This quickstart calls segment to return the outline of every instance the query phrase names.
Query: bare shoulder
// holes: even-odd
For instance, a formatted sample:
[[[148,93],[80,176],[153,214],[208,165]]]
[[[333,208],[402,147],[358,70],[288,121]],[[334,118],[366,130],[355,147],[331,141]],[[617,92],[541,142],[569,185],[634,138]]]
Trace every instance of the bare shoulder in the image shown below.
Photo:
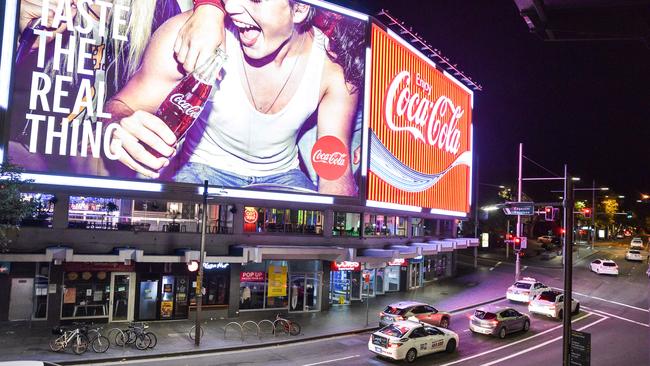
[[[167,43],[171,42],[172,46],[176,39],[176,38],[182,27],[192,15],[192,11],[191,10],[176,15],[170,18],[163,23],[155,32],[152,37],[152,41]]]
[[[331,92],[338,93],[345,90],[349,90],[349,86],[347,82],[346,84],[344,70],[342,66],[335,62],[329,57],[325,56],[326,57],[324,65],[322,80],[323,92]]]
[[[174,54],[174,44],[181,28],[191,15],[191,11],[179,14],[169,19],[158,28],[152,36],[146,50],[142,66],[142,70],[145,74],[158,75],[158,77],[165,79],[179,79],[183,76],[178,70],[178,66]]]

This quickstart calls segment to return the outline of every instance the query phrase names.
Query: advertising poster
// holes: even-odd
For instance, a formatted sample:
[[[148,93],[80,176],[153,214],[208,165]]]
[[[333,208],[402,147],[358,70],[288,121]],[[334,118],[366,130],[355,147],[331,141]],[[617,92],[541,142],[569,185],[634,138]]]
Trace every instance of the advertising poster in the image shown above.
[[[170,318],[172,317],[173,309],[173,301],[161,301],[161,307],[160,311],[161,315],[161,318]]]
[[[41,6],[21,7],[10,114],[7,158],[20,163],[27,171],[61,175],[76,175],[202,184],[205,179],[213,186],[358,197],[366,41],[369,22],[310,4],[290,1],[244,1],[240,6],[251,9],[225,15],[225,44],[191,74],[186,73],[174,54],[173,45],[181,29],[193,12],[182,12],[176,0],[145,1],[141,0],[52,0]],[[204,34],[221,34],[216,22],[198,25]]]
[[[469,211],[469,203],[472,157],[471,144],[472,92],[457,81],[452,80],[421,55],[405,41],[400,41],[394,35],[373,24],[371,33],[372,43],[370,126],[370,150],[367,200],[380,202],[429,208],[435,213],[463,216]]]
[[[63,303],[66,304],[75,304],[76,302],[76,295],[77,289],[73,287],[69,288],[65,288],[64,291],[64,296]]]
[[[287,296],[287,266],[269,266],[268,273],[268,286],[267,297],[282,297]]]

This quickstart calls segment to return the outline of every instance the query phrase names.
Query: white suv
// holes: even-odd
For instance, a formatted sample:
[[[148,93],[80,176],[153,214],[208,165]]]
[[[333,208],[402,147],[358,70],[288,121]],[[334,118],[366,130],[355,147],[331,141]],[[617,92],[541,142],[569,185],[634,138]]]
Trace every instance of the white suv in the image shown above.
[[[643,242],[641,238],[637,237],[634,237],[630,243],[630,249],[643,249]]]

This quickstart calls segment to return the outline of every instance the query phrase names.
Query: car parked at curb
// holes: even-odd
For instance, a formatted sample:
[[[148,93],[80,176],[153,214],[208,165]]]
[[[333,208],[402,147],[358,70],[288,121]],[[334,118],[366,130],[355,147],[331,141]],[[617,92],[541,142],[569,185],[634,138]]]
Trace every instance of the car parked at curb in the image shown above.
[[[425,303],[413,301],[400,301],[402,302],[393,303],[387,306],[383,311],[379,313],[379,326],[385,326],[397,321],[406,320],[413,317],[418,321],[448,329],[451,319],[451,315],[446,312],[440,311],[432,306]]]
[[[506,294],[506,298],[511,301],[528,303],[533,298],[543,289],[548,287],[542,283],[534,278],[528,277],[524,277],[524,278],[516,282],[508,288]]]
[[[502,339],[506,337],[507,334],[519,331],[527,332],[530,328],[530,319],[528,315],[519,312],[513,308],[496,306],[491,306],[481,307],[475,310],[473,315],[470,316],[469,323],[470,332],[488,335],[497,336]]]
[[[563,305],[564,307],[564,293],[549,288],[543,291],[539,294],[529,303],[528,308],[529,312],[546,316],[562,320],[564,316]],[[580,304],[576,299],[572,298],[571,301],[571,314],[578,314],[580,310]]]
[[[619,273],[618,266],[614,261],[606,259],[596,259],[590,263],[590,270],[598,274],[603,274],[618,275]]]
[[[455,351],[459,343],[459,336],[454,332],[447,329],[431,326],[425,323],[407,320],[403,321],[397,321],[373,333],[370,338],[368,344],[368,349],[372,352],[380,356],[390,358],[396,360],[405,360],[410,363],[414,362],[417,357],[433,353],[444,351],[450,353]]]
[[[629,261],[643,261],[643,257],[640,251],[638,250],[633,250],[631,249],[627,251],[625,255],[625,259]]]

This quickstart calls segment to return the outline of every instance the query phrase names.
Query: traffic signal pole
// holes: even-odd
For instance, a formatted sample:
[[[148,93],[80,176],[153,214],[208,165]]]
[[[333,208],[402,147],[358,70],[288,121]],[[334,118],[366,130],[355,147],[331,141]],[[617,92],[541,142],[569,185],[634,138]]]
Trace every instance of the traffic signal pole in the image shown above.
[[[573,250],[573,224],[574,196],[571,177],[569,177],[567,165],[565,163],[564,180],[564,194],[563,198],[564,214],[564,221],[565,235],[563,259],[564,259],[564,287],[563,310],[564,315],[563,320],[563,366],[570,366],[571,323],[572,282],[572,264],[573,260],[572,256]]]
[[[519,146],[518,172],[518,197],[517,201],[520,202],[522,201],[522,167],[523,147],[523,143],[520,143]],[[515,282],[520,280],[520,250],[514,250],[516,258],[515,265]],[[516,237],[519,238],[521,237],[521,215],[517,215],[516,232]]]

